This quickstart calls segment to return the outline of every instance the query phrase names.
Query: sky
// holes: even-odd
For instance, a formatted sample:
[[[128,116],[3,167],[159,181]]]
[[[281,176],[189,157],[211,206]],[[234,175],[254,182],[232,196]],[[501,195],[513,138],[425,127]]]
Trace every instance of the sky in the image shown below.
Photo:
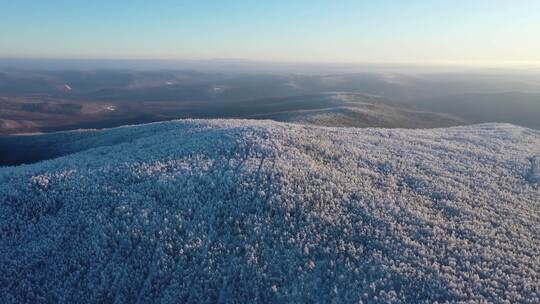
[[[540,62],[540,0],[369,0],[278,0],[266,1],[252,0],[178,1],[116,0],[71,1],[49,0],[0,0],[0,58],[116,59],[238,59],[287,62],[325,62],[442,64],[503,64]]]

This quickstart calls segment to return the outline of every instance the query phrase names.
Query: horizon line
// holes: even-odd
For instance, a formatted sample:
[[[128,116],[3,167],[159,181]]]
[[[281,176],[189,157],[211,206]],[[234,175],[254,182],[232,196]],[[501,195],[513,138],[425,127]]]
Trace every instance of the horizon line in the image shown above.
[[[130,62],[226,62],[249,63],[299,65],[351,65],[360,66],[364,65],[369,66],[393,66],[444,67],[520,67],[529,66],[540,67],[540,61],[488,61],[484,62],[456,61],[411,62],[373,61],[329,61],[323,60],[319,61],[309,60],[281,60],[263,59],[241,58],[172,58],[139,57],[129,58],[107,57],[69,57],[11,56],[0,56],[0,60],[5,61],[13,60],[18,61],[26,60],[37,61],[86,61],[90,62],[105,61]]]

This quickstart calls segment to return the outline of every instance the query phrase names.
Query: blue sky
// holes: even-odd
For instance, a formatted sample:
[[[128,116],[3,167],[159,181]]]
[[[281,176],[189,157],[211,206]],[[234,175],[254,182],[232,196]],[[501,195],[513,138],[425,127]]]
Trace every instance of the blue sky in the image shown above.
[[[515,63],[540,62],[540,0],[410,0],[406,1],[316,0],[287,0],[262,1],[257,0],[181,1],[164,0],[160,1],[119,1],[0,0],[0,57],[175,59],[204,59],[227,58],[276,61],[423,63]]]

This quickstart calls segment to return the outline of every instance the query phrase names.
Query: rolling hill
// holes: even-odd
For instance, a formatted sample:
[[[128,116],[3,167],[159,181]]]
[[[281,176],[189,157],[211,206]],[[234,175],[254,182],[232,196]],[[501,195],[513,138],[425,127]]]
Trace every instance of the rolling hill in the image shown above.
[[[28,141],[57,141],[55,158],[28,165],[0,168],[0,303],[41,302],[191,302],[206,303],[245,302],[432,303],[436,301],[538,303],[540,299],[540,187],[540,132],[507,124],[490,124],[427,130],[334,128],[253,120],[182,120],[97,131],[80,131],[28,136]]]

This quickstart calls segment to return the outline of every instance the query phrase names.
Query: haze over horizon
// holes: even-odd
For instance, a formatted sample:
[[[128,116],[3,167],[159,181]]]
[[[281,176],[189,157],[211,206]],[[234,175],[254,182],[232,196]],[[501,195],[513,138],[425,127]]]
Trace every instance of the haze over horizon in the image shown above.
[[[232,58],[247,60],[276,62],[307,62],[493,65],[531,64],[540,62],[540,41],[536,38],[540,28],[540,2],[519,0],[515,1],[440,1],[436,3],[420,0],[403,2],[379,1],[375,3],[364,1],[279,1],[250,3],[236,0],[214,3],[210,1],[180,2],[170,0],[151,3],[144,1],[130,1],[129,5],[119,2],[96,1],[76,4],[66,1],[34,1],[0,1],[0,58],[102,59],[107,58],[137,59],[202,60]]]

